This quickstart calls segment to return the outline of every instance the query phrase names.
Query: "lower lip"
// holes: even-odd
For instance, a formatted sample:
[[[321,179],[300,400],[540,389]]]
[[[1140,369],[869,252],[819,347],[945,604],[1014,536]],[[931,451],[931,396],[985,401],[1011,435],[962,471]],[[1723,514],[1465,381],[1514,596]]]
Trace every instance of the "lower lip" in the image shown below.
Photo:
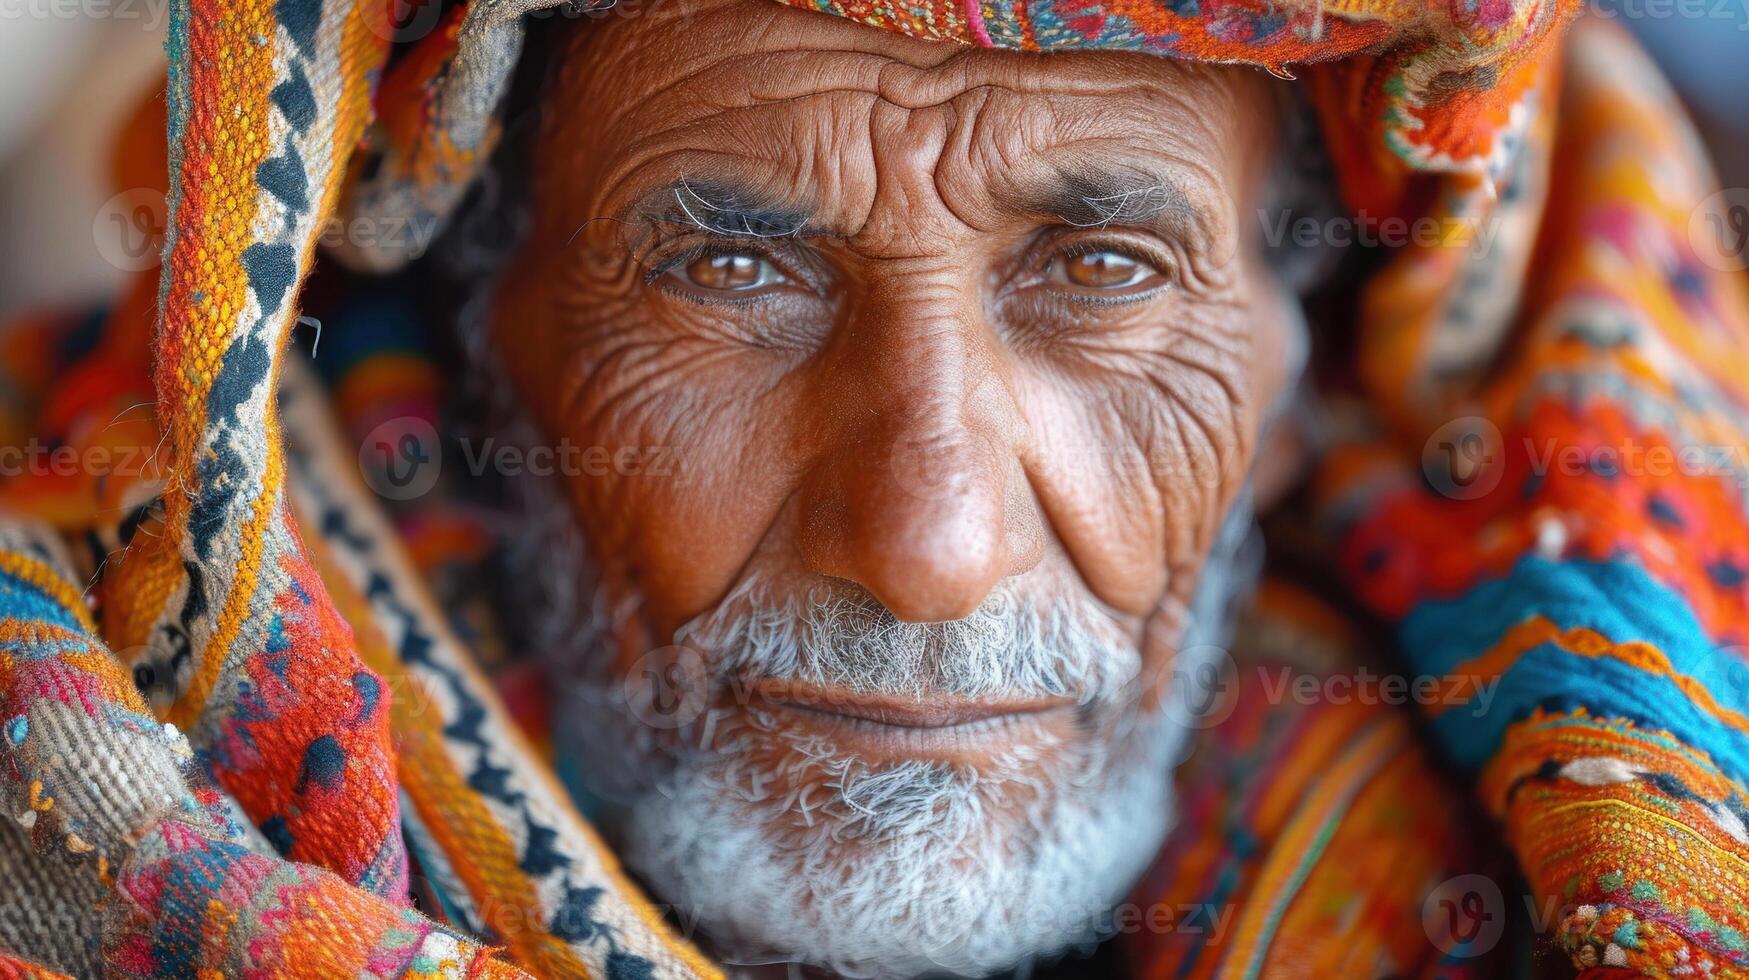
[[[962,706],[937,711],[895,710],[892,706],[866,702],[834,692],[811,691],[804,698],[790,685],[754,685],[755,704],[773,710],[783,726],[797,733],[828,738],[839,748],[873,760],[900,759],[976,760],[1000,749],[1019,746],[1040,747],[1059,742],[1072,732],[1076,706],[1071,702],[1042,702],[1000,707]]]

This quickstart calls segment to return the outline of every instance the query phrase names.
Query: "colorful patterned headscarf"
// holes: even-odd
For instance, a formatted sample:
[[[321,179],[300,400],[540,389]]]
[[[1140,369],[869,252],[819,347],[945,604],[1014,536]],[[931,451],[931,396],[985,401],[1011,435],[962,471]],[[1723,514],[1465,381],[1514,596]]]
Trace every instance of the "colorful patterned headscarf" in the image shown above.
[[[129,290],[90,356],[36,396],[36,430],[61,447],[152,450],[134,478],[47,475],[0,491],[0,802],[0,976],[715,976],[715,970],[626,879],[475,665],[362,485],[322,397],[285,352],[324,224],[383,215],[447,217],[490,156],[528,14],[557,0],[481,0],[448,9],[433,32],[394,51],[390,4],[345,0],[177,0],[169,30],[168,233],[161,276]],[[1350,209],[1381,219],[1435,221],[1439,241],[1398,248],[1360,294],[1357,384],[1314,486],[1327,560],[1394,633],[1408,668],[1451,691],[1425,713],[1439,753],[1472,783],[1531,890],[1535,927],[1596,976],[1749,974],[1749,685],[1744,684],[1749,535],[1745,514],[1749,306],[1738,264],[1693,234],[1714,188],[1671,97],[1629,41],[1595,25],[1567,34],[1578,0],[1141,0],[793,2],[921,38],[1022,49],[1123,48],[1262,67],[1306,85]],[[1149,976],[1479,975],[1485,925],[1514,911],[1459,884],[1489,836],[1455,802],[1404,713],[1367,706],[1270,706],[1247,680],[1186,785],[1186,821],[1139,894],[1144,901],[1225,910],[1228,928],[1155,930],[1132,947]],[[1291,654],[1300,670],[1350,671],[1357,638],[1307,595],[1272,586],[1259,598],[1259,623],[1291,611],[1321,638]],[[332,257],[360,269],[391,271],[415,256],[408,250],[352,244]],[[13,366],[56,362],[23,333],[5,353]],[[1483,683],[1497,694],[1487,711],[1463,710]],[[1195,774],[1259,770],[1245,782]],[[131,381],[150,358],[150,391]]]

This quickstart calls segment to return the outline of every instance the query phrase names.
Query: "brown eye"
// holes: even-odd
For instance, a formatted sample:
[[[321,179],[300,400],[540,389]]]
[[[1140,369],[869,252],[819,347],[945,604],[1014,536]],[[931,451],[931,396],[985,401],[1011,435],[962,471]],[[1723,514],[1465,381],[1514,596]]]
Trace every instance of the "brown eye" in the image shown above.
[[[786,281],[781,273],[767,260],[757,255],[744,252],[704,254],[690,260],[679,270],[686,283],[705,291],[725,293],[745,293]]]
[[[1055,279],[1060,283],[1080,290],[1111,291],[1127,289],[1137,286],[1159,275],[1159,271],[1146,262],[1129,255],[1114,251],[1102,250],[1066,256],[1054,264]]]

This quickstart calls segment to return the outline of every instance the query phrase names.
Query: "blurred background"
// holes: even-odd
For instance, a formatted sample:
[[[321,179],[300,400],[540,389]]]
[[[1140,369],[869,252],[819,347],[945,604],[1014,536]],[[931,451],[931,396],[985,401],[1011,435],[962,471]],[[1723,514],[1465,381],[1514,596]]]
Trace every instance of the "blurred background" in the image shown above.
[[[26,309],[94,302],[105,298],[153,244],[151,202],[115,199],[109,174],[111,146],[122,121],[161,75],[168,0],[0,0],[0,283],[0,319]],[[1659,60],[1687,103],[1713,153],[1723,188],[1749,188],[1749,0],[1586,0],[1587,15],[1614,19],[1634,31]]]
[[[0,317],[43,306],[82,303],[105,299],[128,273],[101,254],[92,228],[113,189],[110,152],[122,123],[164,74],[165,0],[0,0]]]

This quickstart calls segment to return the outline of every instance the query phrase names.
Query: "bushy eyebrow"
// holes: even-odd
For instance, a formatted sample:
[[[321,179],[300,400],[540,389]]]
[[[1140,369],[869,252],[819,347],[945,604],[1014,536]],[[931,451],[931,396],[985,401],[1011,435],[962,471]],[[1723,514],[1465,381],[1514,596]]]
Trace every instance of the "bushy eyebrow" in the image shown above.
[[[1027,213],[1050,215],[1066,224],[1081,227],[1102,227],[1114,225],[1152,226],[1164,224],[1179,225],[1194,219],[1194,209],[1185,193],[1167,177],[1135,170],[1087,168],[1060,170],[1020,194],[1014,206]]]
[[[1089,166],[1057,170],[1027,185],[1003,203],[1006,210],[1030,217],[1044,216],[1076,227],[1145,226],[1173,232],[1196,222],[1196,210],[1186,194],[1168,177],[1136,169]],[[722,237],[754,239],[831,236],[834,230],[815,223],[814,209],[788,201],[745,183],[714,177],[685,177],[642,194],[622,215],[665,224],[687,225]]]
[[[750,188],[715,179],[682,178],[645,196],[637,210],[647,218],[664,222],[683,223],[720,236],[738,238],[773,238],[802,236],[809,233],[811,210],[777,200]]]

